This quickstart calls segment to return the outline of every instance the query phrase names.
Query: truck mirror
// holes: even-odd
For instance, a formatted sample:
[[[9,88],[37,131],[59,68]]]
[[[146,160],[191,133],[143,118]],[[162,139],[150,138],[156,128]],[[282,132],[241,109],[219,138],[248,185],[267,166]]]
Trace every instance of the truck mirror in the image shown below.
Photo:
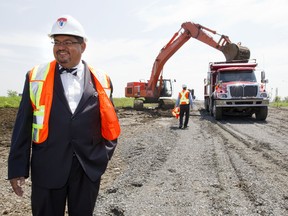
[[[264,83],[265,83],[265,71],[261,71],[261,82]]]
[[[211,75],[211,73],[209,72],[207,72],[207,76],[206,83],[208,85],[210,85]]]

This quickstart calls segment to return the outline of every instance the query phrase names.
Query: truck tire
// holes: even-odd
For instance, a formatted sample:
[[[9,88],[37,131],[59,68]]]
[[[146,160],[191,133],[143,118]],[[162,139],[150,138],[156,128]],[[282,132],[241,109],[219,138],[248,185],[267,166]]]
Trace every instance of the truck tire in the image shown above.
[[[212,112],[215,119],[216,120],[221,120],[222,118],[222,108],[216,107],[216,106],[213,102]]]
[[[266,120],[268,113],[268,107],[260,107],[258,111],[255,113],[256,119],[257,120],[262,121]]]
[[[208,113],[209,111],[209,99],[205,99],[204,104],[205,109]]]

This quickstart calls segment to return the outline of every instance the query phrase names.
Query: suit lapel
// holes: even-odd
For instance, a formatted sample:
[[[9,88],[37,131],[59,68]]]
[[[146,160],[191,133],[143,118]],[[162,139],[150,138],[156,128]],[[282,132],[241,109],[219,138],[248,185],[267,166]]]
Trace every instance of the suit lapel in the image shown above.
[[[87,66],[88,65],[84,63],[84,87],[83,94],[75,111],[74,115],[81,111],[83,107],[90,98],[98,95],[97,91],[96,91],[91,77],[91,73],[88,68]]]
[[[58,69],[59,71],[59,67],[57,63],[55,71],[54,83],[55,81],[54,86],[54,90],[56,94],[60,99],[60,100],[69,111],[71,112],[71,110],[68,103],[67,98],[66,98],[63,86],[60,75]]]

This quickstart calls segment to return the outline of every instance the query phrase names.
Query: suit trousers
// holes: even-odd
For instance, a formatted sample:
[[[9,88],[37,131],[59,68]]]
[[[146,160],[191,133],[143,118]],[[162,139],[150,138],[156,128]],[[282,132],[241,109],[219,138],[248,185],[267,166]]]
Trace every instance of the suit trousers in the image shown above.
[[[69,216],[92,216],[96,202],[99,190],[100,184],[100,179],[95,182],[92,182],[85,173],[82,167],[77,158],[77,156],[73,156],[73,160],[70,173],[69,178],[65,186],[61,188],[53,189],[49,189],[41,187],[32,183],[32,193],[31,197],[32,209],[33,216],[64,216],[66,203],[67,201],[68,209],[67,207]]]
[[[180,106],[179,121],[179,127],[182,127],[183,125],[183,118],[185,114],[184,128],[185,127],[189,126],[188,125],[190,112],[190,105],[188,104],[183,104],[181,105]]]

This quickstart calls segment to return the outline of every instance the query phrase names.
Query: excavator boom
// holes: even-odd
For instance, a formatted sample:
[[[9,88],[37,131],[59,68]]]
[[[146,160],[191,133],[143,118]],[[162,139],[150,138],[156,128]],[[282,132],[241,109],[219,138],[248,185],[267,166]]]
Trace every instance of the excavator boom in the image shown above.
[[[201,25],[190,22],[187,22],[182,24],[182,28],[186,31],[186,34],[190,34],[191,36],[192,37],[216,49],[217,49],[223,53],[226,59],[226,61],[239,60],[246,60],[250,58],[250,52],[248,48],[243,46],[241,46],[241,43],[235,44],[231,42],[228,36],[219,34],[215,31]],[[216,34],[220,36],[220,39],[216,42],[211,35],[206,32],[212,32],[210,33]]]
[[[201,25],[191,22],[186,22],[181,25],[181,29],[173,35],[173,36],[170,40],[160,51],[154,62],[150,78],[148,83],[147,94],[150,95],[154,95],[155,88],[161,73],[165,64],[174,53],[178,51],[178,49],[192,37],[220,51],[225,55],[226,61],[250,59],[250,52],[248,48],[243,46],[239,43],[235,44],[231,42],[228,36],[218,34],[217,32]],[[216,42],[211,35],[206,32],[219,35],[220,39]]]

